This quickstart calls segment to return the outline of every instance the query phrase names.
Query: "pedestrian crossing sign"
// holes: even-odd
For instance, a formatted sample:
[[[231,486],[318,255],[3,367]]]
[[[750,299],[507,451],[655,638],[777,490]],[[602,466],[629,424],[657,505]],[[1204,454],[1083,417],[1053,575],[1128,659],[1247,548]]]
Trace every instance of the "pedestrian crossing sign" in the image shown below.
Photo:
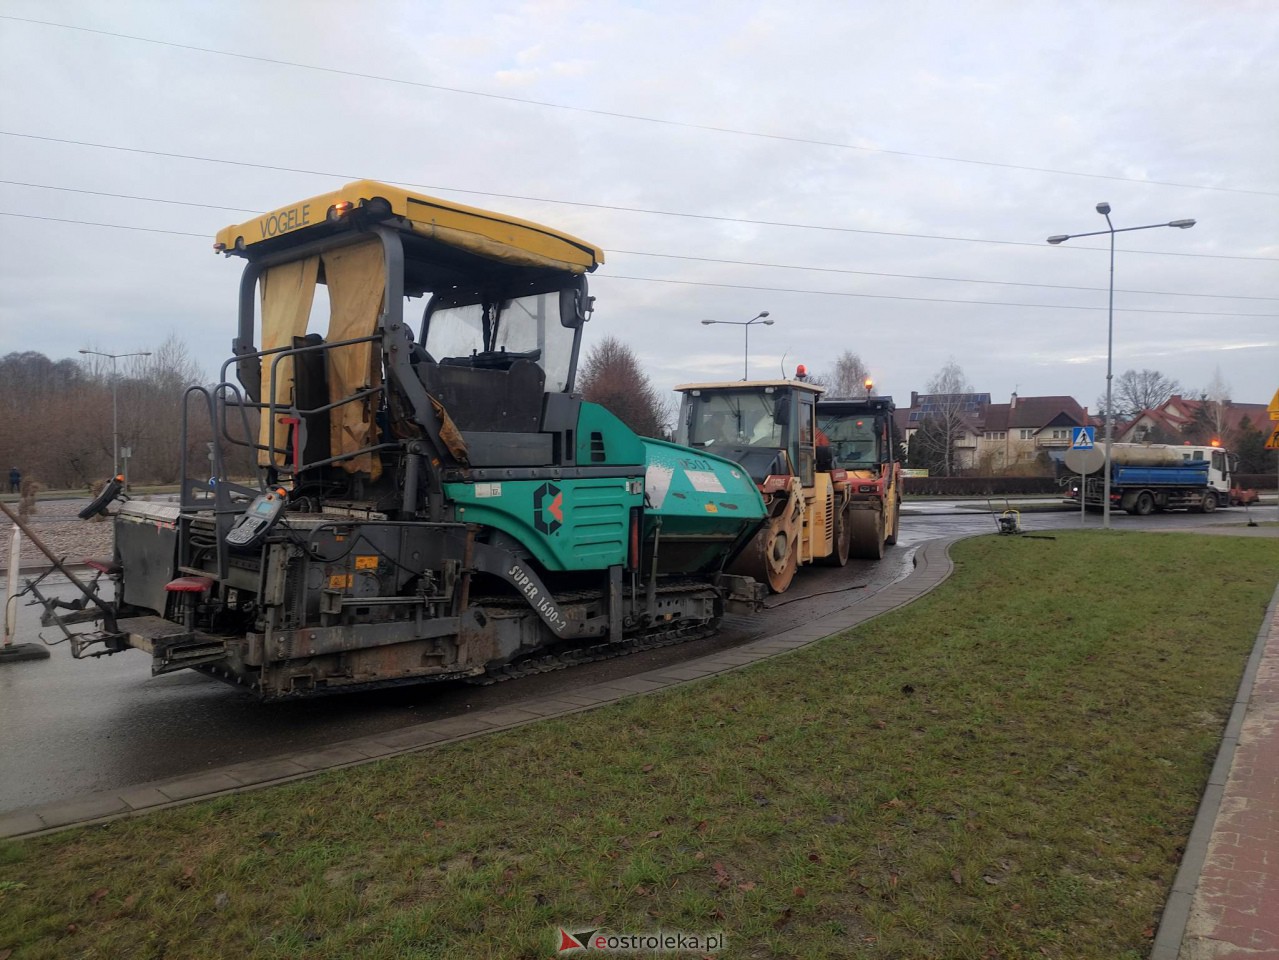
[[[1086,450],[1090,450],[1094,448],[1094,442],[1095,428],[1091,426],[1073,427],[1071,449]]]

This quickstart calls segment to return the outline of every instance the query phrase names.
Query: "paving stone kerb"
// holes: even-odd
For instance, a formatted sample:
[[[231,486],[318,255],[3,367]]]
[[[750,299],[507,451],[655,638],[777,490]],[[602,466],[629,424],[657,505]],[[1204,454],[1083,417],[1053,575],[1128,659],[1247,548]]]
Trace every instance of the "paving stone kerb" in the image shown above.
[[[965,536],[927,541],[916,550],[914,570],[904,578],[877,590],[862,601],[792,629],[708,656],[546,697],[335,743],[323,748],[201,771],[197,774],[101,792],[0,815],[0,838],[34,837],[75,826],[90,825],[212,798],[296,781],[325,771],[355,766],[572,713],[720,675],[801,648],[899,608],[933,591],[954,569],[949,556],[949,546]]]
[[[1187,844],[1152,947],[1150,960],[1209,960],[1279,956],[1279,816],[1275,813],[1279,794],[1279,647],[1279,587],[1275,589],[1248,661]]]

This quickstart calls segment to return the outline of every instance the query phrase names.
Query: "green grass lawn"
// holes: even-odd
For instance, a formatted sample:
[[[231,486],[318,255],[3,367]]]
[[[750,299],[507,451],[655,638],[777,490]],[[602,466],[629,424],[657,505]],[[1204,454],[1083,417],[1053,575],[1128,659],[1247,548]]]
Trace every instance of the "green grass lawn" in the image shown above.
[[[0,957],[43,957],[514,958],[555,956],[561,926],[569,930],[723,932],[723,957],[1137,958],[1146,955],[1247,657],[1279,572],[1279,551],[1270,540],[1099,532],[1057,532],[1055,541],[989,536],[954,546],[955,575],[910,608],[774,661],[669,692],[265,791],[20,843],[0,844]]]

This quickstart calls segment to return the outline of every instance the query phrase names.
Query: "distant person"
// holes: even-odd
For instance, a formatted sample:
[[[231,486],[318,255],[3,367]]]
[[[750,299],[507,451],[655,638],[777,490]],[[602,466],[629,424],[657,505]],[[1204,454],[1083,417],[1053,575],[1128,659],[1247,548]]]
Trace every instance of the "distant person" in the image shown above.
[[[18,468],[15,466],[10,469],[8,477],[9,482],[10,492],[16,494],[20,492],[21,480],[21,474]]]

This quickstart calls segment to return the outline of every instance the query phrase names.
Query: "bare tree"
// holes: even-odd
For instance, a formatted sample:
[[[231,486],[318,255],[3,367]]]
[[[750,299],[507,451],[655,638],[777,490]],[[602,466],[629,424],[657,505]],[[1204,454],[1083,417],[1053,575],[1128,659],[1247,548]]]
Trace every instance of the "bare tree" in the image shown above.
[[[81,359],[51,360],[38,352],[14,353],[0,358],[0,461],[39,481],[47,489],[77,489],[93,486],[109,476],[113,465],[113,391],[116,402],[120,447],[130,449],[129,471],[131,480],[170,483],[177,479],[181,458],[182,397],[187,387],[199,382],[202,373],[177,337],[171,337],[144,357],[122,358],[114,370],[110,358],[88,353]],[[210,435],[207,412],[202,417],[193,415],[188,426],[188,446],[205,458]]]
[[[957,362],[951,357],[927,384],[928,391],[935,395],[955,396],[972,393],[973,389]]]
[[[1134,419],[1144,410],[1158,407],[1167,401],[1172,395],[1181,391],[1182,387],[1176,380],[1168,377],[1156,370],[1144,369],[1140,372],[1130,369],[1116,377],[1112,387],[1114,414],[1116,419]],[[1105,417],[1105,398],[1103,394],[1095,404],[1100,415]]]
[[[113,367],[110,360],[94,354],[86,354],[83,364],[86,377],[98,385],[106,397],[105,409],[88,413],[95,425],[99,454],[83,461],[90,476],[105,476],[112,460],[111,397],[113,388],[117,399],[120,448],[130,451],[128,470],[131,481],[176,482],[184,456],[201,450],[201,462],[191,461],[193,470],[205,471],[206,443],[212,435],[207,408],[193,402],[187,427],[188,451],[181,450],[184,391],[202,380],[203,373],[180,339],[172,335],[145,355],[131,356]]]
[[[1232,405],[1230,387],[1225,381],[1219,366],[1215,368],[1213,377],[1200,396],[1200,405],[1196,410],[1192,429],[1206,440],[1216,439],[1221,440],[1226,432],[1227,426],[1228,411]]]
[[[959,439],[971,428],[967,417],[971,410],[973,389],[956,361],[952,357],[927,384],[929,394],[920,400],[925,404],[924,417],[911,442],[911,460],[913,465],[921,466],[951,477],[957,466],[956,447]]]
[[[588,351],[579,375],[578,386],[585,400],[601,404],[639,435],[661,438],[673,416],[672,404],[664,402],[641,367],[632,349],[611,335]]]
[[[869,371],[859,356],[846,348],[837,358],[831,371],[821,382],[828,387],[828,397],[860,397],[866,395],[865,383],[869,378]]]
[[[208,469],[206,442],[212,438],[212,428],[207,411],[198,398],[193,398],[187,416],[187,450],[181,448],[184,396],[187,388],[202,382],[203,373],[182,342],[172,334],[146,357],[133,358],[127,370],[128,379],[120,383],[122,444],[128,441],[134,452],[134,475],[146,476],[163,483],[177,482],[183,458],[187,458],[189,469],[198,473]],[[124,416],[126,392],[130,399],[129,416]]]
[[[53,361],[39,352],[10,353],[0,359],[0,458],[6,469],[17,466],[25,476],[37,480],[46,488],[82,485],[78,466],[95,458],[97,445],[94,424],[104,410],[109,434],[110,414],[110,396],[85,376],[80,364],[70,359]]]

